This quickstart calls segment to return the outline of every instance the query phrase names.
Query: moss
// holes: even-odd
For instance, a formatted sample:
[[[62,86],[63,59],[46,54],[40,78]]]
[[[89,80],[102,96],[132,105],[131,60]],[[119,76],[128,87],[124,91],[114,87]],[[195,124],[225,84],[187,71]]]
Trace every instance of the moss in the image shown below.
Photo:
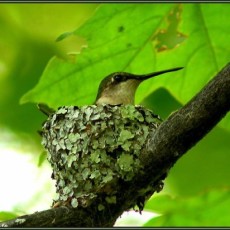
[[[65,106],[61,107],[47,119],[43,126],[42,138],[42,143],[48,154],[48,159],[53,169],[53,174],[56,181],[56,190],[58,195],[54,201],[66,201],[71,200],[70,204],[74,207],[81,206],[88,206],[93,199],[101,192],[105,193],[107,198],[105,200],[110,203],[116,202],[116,190],[113,186],[117,180],[130,181],[141,167],[139,157],[143,148],[146,139],[150,131],[153,132],[160,123],[160,119],[150,111],[141,106],[125,105],[114,106],[108,105],[91,105],[82,107],[70,106]],[[102,210],[102,206],[99,206],[99,210]]]

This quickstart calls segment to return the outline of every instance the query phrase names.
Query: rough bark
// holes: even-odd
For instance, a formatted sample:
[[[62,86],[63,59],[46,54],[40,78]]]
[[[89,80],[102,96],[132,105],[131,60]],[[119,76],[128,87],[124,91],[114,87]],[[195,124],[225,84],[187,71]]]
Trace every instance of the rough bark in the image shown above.
[[[167,120],[163,122],[155,133],[150,136],[146,144],[146,148],[142,155],[141,160],[144,166],[144,171],[142,171],[130,182],[119,184],[117,186],[117,190],[119,194],[116,204],[107,204],[104,211],[98,211],[97,207],[97,203],[100,197],[92,203],[92,205],[86,208],[75,208],[60,207],[47,210],[29,215],[22,216],[11,220],[0,223],[0,227],[6,226],[9,227],[109,227],[113,226],[116,220],[124,211],[129,209],[139,198],[138,191],[151,185],[153,189],[149,191],[149,196],[161,186],[160,181],[165,178],[169,170],[183,154],[184,154],[208,133],[226,114],[230,109],[230,63],[215,76],[192,100],[179,110],[173,113]]]

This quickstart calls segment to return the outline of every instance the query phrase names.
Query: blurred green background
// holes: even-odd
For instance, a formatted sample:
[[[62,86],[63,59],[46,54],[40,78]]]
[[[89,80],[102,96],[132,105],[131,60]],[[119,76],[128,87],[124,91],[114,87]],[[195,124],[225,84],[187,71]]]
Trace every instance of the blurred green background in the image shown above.
[[[63,33],[75,30],[85,23],[94,13],[100,4],[29,4],[0,4],[0,51],[0,126],[1,130],[0,137],[0,180],[2,184],[0,200],[0,220],[8,219],[14,216],[39,210],[48,209],[51,205],[54,192],[54,182],[50,179],[51,171],[50,167],[46,161],[38,167],[39,160],[43,150],[40,143],[41,139],[37,132],[46,118],[37,108],[35,103],[19,104],[20,98],[37,84],[50,58],[56,56],[63,60],[67,59],[67,53],[79,52],[82,46],[88,44],[84,38],[77,36],[69,36],[58,42],[54,41]],[[229,147],[230,132],[222,127],[215,127],[210,133],[176,163],[165,182],[164,190],[159,194],[154,195],[147,204],[145,213],[139,217],[129,215],[130,220],[119,220],[122,225],[136,226],[145,223],[146,226],[195,226],[230,225],[230,219],[227,215],[229,211],[230,160]],[[152,109],[164,119],[171,113],[182,106],[182,102],[188,100],[186,98],[179,101],[167,89],[159,88],[142,101],[142,104]],[[183,89],[188,92],[196,82],[190,81],[190,85],[185,85]],[[182,14],[182,25],[189,21],[188,14]],[[180,43],[185,39],[183,35],[169,46],[175,47],[175,43]],[[155,212],[163,215],[146,222]],[[185,12],[196,8],[186,4]],[[205,67],[200,64],[197,71],[205,71]],[[217,6],[221,8],[227,6],[209,5],[210,9]],[[165,50],[158,43],[156,49]],[[184,58],[178,56],[178,62]],[[230,16],[220,15],[225,19]],[[186,69],[192,70],[194,66]],[[173,8],[177,4],[171,4]],[[216,54],[216,60],[220,60]],[[167,51],[162,56],[167,55]],[[197,62],[201,61],[198,57]]]
[[[34,104],[29,104],[19,105],[19,101],[20,97],[33,87],[38,81],[47,63],[51,57],[56,55],[61,57],[65,56],[67,52],[78,51],[83,44],[84,41],[75,37],[71,37],[59,43],[55,41],[58,36],[63,33],[81,25],[86,19],[92,15],[98,4],[0,4],[0,17],[1,35],[0,42],[1,52],[0,61],[1,67],[0,71],[1,75],[0,82],[1,80],[1,123],[14,130],[20,132],[25,132],[35,136],[35,130],[39,128],[39,124],[44,118],[37,110]]]
[[[76,37],[68,38],[61,42],[55,42],[56,38],[64,32],[79,26],[93,14],[99,4],[23,4],[0,4],[0,70],[0,145],[0,180],[2,183],[0,201],[0,220],[8,219],[16,215],[28,213],[38,210],[48,209],[52,202],[52,197],[55,189],[54,184],[51,179],[51,170],[49,165],[45,161],[39,168],[38,163],[43,150],[40,143],[41,139],[37,132],[41,127],[42,123],[46,117],[39,111],[34,103],[19,104],[20,99],[25,93],[36,85],[50,58],[54,56],[65,58],[67,52],[78,51],[85,42],[81,39]]]

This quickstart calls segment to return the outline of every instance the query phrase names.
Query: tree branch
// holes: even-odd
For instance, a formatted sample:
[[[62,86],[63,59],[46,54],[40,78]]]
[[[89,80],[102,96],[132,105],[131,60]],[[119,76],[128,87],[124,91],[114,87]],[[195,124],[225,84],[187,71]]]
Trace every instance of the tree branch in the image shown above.
[[[88,208],[78,208],[60,207],[34,213],[34,214],[22,216],[15,219],[0,223],[0,227],[6,226],[9,227],[96,227],[108,227],[113,226],[117,218],[125,211],[132,207],[140,197],[140,191],[148,188],[150,184],[149,195],[158,190],[160,190],[161,180],[165,178],[170,168],[174,165],[176,161],[209,132],[226,114],[230,109],[230,62],[225,68],[218,73],[216,77],[211,80],[191,101],[179,110],[171,115],[167,120],[162,123],[155,133],[150,136],[146,144],[146,148],[142,155],[140,160],[144,166],[144,172],[139,172],[131,182],[118,183],[117,188],[117,203],[109,205],[105,203],[105,209],[102,211],[98,211],[97,207],[98,201],[102,198],[99,196]]]

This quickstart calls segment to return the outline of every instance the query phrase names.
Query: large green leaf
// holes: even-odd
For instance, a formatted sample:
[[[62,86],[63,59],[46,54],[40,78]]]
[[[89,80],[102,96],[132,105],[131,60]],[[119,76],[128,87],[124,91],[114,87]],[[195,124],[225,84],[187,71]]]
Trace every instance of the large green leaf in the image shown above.
[[[228,29],[230,25],[229,15],[230,5],[214,4],[183,4],[182,21],[180,25],[180,29],[188,38],[176,49],[172,50],[172,52],[160,52],[157,59],[157,63],[159,68],[165,67],[165,60],[169,60],[175,67],[181,59],[186,65],[184,70],[183,77],[177,77],[176,81],[172,78],[165,79],[165,86],[172,92],[175,97],[184,103],[188,101],[196,93],[201,89],[208,80],[212,77],[225,65],[229,62],[230,56],[230,47],[228,43]],[[163,79],[157,78],[156,82]]]
[[[98,85],[101,79],[112,72],[119,71],[129,71],[142,73],[146,73],[155,69],[155,54],[152,49],[151,40],[152,35],[158,29],[163,18],[173,6],[172,4],[116,4],[105,4],[100,7],[94,16],[85,24],[73,33],[85,37],[88,43],[88,48],[81,51],[80,55],[76,55],[76,62],[68,62],[55,57],[49,63],[40,81],[36,87],[22,98],[22,102],[45,102],[52,107],[56,107],[60,105],[77,104],[75,105],[91,104],[95,98]],[[138,66],[133,65],[134,61]],[[141,70],[137,68],[141,66]]]
[[[173,198],[169,196],[163,195],[152,198],[146,205],[146,210],[157,212],[160,216],[153,218],[143,226],[205,226],[229,226],[230,224],[229,214],[230,206],[230,191],[227,189],[223,189],[221,190],[212,190],[196,196],[182,199],[177,197]]]
[[[140,103],[144,98],[159,87],[165,87],[177,100],[183,104],[193,97],[229,60],[230,52],[228,37],[228,32],[230,25],[229,14],[230,6],[219,4],[108,4],[102,4],[91,19],[78,29],[71,33],[85,38],[87,42],[87,48],[83,48],[80,54],[76,55],[71,61],[61,60],[55,57],[48,64],[38,84],[30,91],[22,97],[21,102],[44,102],[53,107],[73,104],[77,105],[90,104],[94,102],[98,86],[103,77],[115,71],[128,71],[134,73],[147,73],[152,71],[165,69],[173,67],[184,66],[184,70],[168,74],[163,77],[155,78],[144,83],[140,87],[136,96],[136,102]],[[229,117],[221,123],[224,128],[230,129]]]

